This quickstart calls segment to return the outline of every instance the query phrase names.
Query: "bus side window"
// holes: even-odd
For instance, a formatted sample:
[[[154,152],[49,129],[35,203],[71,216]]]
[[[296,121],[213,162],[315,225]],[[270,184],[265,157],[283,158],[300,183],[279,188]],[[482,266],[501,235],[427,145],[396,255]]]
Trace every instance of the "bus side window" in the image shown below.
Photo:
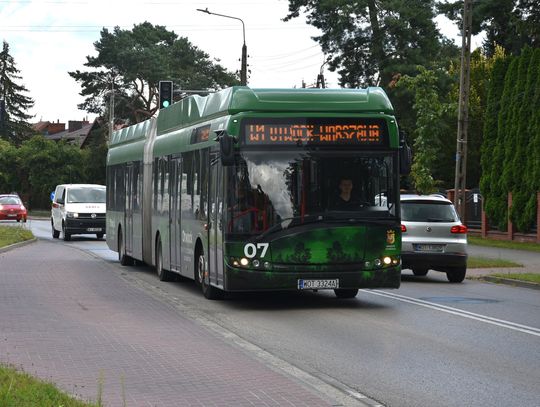
[[[156,213],[158,209],[158,200],[159,170],[159,159],[155,157],[153,168],[153,195],[154,199],[153,204],[154,213]]]
[[[201,160],[200,173],[200,194],[199,215],[199,219],[206,219],[208,215],[207,213],[208,203],[208,183],[209,149],[201,150],[201,154],[200,156]]]
[[[201,189],[200,184],[200,165],[199,152],[195,151],[193,154],[193,180],[192,203],[192,211],[196,218],[199,212],[200,198],[200,193]]]

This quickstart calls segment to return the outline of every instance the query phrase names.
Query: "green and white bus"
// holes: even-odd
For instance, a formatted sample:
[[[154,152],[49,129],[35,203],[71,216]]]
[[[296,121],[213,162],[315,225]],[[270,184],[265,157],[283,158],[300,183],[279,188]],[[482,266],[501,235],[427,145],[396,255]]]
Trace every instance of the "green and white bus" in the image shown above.
[[[160,280],[168,280],[176,274],[196,280],[207,298],[218,298],[225,291],[300,290],[332,289],[339,298],[356,297],[359,288],[399,288],[401,265],[400,257],[401,239],[399,200],[399,175],[411,164],[407,146],[401,147],[392,105],[382,89],[253,89],[246,87],[233,87],[205,96],[190,96],[160,111],[156,118],[113,132],[107,159],[107,245],[116,252],[122,265],[132,265],[135,259],[155,267]]]

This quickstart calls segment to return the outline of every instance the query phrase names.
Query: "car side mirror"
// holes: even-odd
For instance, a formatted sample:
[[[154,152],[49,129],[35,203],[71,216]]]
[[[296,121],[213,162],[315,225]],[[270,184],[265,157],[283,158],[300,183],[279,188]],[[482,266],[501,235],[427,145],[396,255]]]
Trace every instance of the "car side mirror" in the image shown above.
[[[216,132],[217,136],[217,140],[219,141],[220,147],[220,155],[221,161],[223,166],[232,166],[235,162],[235,158],[234,145],[236,141],[235,137],[231,136],[225,130],[221,130]]]

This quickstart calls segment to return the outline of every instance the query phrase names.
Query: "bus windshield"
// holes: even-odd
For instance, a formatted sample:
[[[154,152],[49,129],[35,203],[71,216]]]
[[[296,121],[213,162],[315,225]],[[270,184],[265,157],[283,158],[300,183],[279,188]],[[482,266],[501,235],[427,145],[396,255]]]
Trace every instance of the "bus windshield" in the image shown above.
[[[242,153],[238,164],[230,169],[227,220],[227,233],[242,235],[259,235],[273,229],[283,229],[290,224],[303,224],[317,221],[348,222],[355,220],[363,222],[385,219],[396,219],[397,191],[395,172],[396,159],[395,154],[388,152],[379,152],[357,151],[353,153],[338,153],[307,151],[273,153],[247,151]]]

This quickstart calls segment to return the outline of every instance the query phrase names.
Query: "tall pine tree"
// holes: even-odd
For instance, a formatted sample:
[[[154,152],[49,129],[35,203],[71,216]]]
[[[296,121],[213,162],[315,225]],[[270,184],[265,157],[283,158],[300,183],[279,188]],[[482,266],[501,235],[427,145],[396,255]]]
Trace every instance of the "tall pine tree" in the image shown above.
[[[25,112],[33,106],[34,100],[24,94],[29,91],[24,86],[16,82],[21,79],[20,72],[16,67],[14,59],[9,52],[9,44],[3,40],[3,47],[0,53],[0,99],[4,100],[5,106],[5,113],[0,131],[0,137],[4,138],[13,143],[18,144],[30,133],[30,126],[27,120],[33,117]]]

